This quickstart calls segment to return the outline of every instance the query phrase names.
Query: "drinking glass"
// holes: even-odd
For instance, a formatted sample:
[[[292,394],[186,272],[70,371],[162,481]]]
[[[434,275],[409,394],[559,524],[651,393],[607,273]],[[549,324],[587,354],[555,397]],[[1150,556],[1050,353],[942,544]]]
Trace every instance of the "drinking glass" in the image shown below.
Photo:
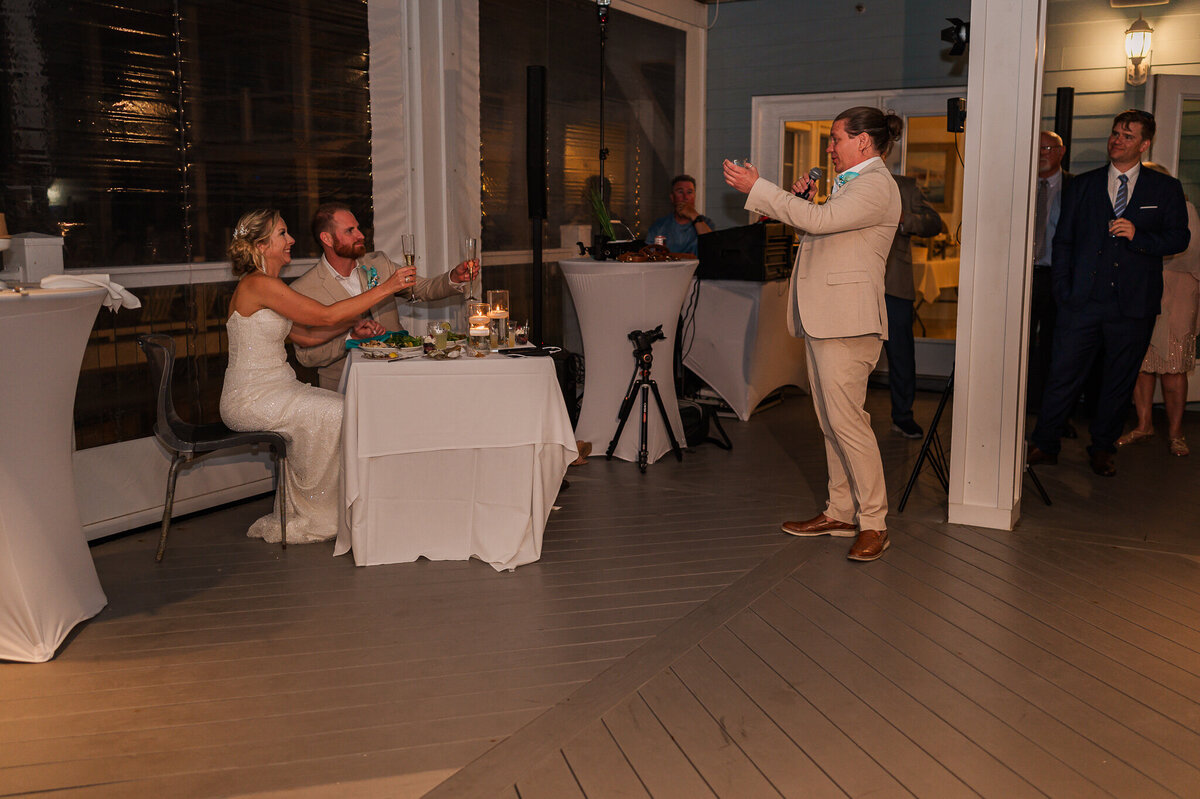
[[[748,158],[733,158],[729,161],[734,165],[739,167],[746,168],[752,166],[752,164]]]
[[[465,261],[478,263],[478,240],[474,237],[465,237],[463,240],[463,257]],[[476,279],[468,280],[467,295],[466,301],[469,303],[479,301],[476,291]]]
[[[492,333],[492,346],[497,348],[510,346],[509,337],[509,322],[510,311],[508,290],[489,290],[487,294],[489,307],[487,314],[490,320],[490,325]]]
[[[406,267],[411,266],[415,266],[416,257],[415,248],[415,238],[414,234],[402,234],[401,240],[404,262]],[[407,301],[414,304],[418,303],[419,299],[415,295],[415,275],[414,278],[414,284],[409,290]]]

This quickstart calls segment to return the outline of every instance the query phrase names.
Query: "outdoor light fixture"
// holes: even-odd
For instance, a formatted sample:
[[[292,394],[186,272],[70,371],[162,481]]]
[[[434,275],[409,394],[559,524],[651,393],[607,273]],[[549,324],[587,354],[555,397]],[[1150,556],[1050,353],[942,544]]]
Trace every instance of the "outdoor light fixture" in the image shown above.
[[[941,31],[941,40],[952,45],[949,51],[949,56],[959,56],[964,53],[969,42],[969,23],[957,18],[946,18],[952,24]]]
[[[1127,57],[1126,72],[1126,82],[1131,86],[1139,86],[1145,84],[1148,78],[1149,70],[1153,30],[1140,14],[1125,32],[1125,52]]]

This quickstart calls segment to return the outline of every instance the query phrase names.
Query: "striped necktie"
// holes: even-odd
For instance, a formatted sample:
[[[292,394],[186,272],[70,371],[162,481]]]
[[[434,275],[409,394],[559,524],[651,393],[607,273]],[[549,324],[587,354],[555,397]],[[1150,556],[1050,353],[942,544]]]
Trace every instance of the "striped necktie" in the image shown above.
[[[1125,175],[1118,175],[1119,185],[1117,190],[1113,208],[1115,217],[1120,218],[1127,206],[1128,197],[1127,192],[1128,177]]]

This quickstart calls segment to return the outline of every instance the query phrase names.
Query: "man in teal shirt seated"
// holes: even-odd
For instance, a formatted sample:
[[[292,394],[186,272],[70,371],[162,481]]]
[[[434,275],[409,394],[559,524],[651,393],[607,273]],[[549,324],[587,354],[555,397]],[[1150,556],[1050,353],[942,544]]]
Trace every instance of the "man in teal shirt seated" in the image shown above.
[[[696,254],[698,249],[698,235],[710,232],[714,229],[710,220],[695,209],[695,180],[690,175],[682,174],[672,178],[670,198],[674,208],[673,212],[654,221],[644,239],[648,243],[653,244],[658,236],[664,237],[665,245],[670,252]]]

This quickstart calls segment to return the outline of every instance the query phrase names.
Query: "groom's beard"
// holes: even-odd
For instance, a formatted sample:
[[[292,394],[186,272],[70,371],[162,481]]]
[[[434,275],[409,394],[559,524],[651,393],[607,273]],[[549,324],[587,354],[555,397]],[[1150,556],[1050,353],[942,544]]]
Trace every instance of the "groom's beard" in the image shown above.
[[[339,240],[334,243],[332,248],[337,255],[343,258],[354,259],[362,257],[366,252],[365,241],[350,242]]]

